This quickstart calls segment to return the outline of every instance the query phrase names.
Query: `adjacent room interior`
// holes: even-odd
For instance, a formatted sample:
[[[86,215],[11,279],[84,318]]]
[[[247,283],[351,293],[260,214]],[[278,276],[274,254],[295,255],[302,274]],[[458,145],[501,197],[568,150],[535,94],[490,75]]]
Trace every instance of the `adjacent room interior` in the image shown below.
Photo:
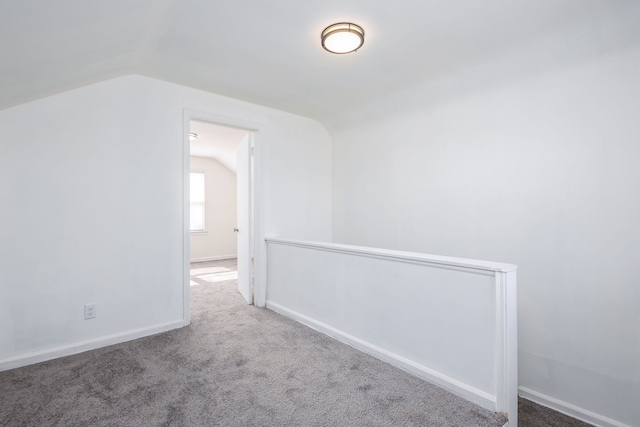
[[[246,131],[235,129],[201,121],[191,120],[190,125],[190,227],[189,231],[190,247],[190,285],[195,286],[237,279],[237,240],[235,232],[237,224],[237,149],[239,144],[247,135]]]

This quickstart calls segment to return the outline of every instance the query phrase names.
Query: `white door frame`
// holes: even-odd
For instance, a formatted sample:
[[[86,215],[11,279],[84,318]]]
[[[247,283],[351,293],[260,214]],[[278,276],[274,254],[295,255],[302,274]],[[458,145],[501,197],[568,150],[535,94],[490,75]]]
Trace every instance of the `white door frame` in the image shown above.
[[[195,120],[207,122],[218,125],[240,129],[252,133],[254,146],[252,183],[253,189],[254,230],[254,305],[264,308],[266,301],[266,245],[264,236],[263,207],[262,197],[263,191],[263,182],[261,178],[261,146],[259,142],[259,131],[263,124],[242,119],[223,116],[191,109],[184,109],[183,118],[183,265],[183,321],[185,326],[190,323],[190,227],[189,222],[190,200],[189,176],[190,170],[190,121]]]

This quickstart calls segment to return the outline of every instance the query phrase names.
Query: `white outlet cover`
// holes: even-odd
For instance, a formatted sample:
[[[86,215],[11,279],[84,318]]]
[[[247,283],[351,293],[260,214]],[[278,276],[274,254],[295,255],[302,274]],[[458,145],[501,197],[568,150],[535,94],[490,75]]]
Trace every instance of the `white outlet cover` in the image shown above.
[[[94,304],[86,304],[84,307],[84,316],[85,320],[88,319],[92,319],[96,317],[96,305]]]

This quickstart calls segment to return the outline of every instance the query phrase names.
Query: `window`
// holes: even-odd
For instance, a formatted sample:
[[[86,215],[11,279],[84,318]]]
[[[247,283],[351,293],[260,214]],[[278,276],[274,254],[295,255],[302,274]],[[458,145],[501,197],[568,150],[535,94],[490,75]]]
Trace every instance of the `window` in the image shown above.
[[[205,207],[205,179],[204,181],[205,174],[202,172],[190,172],[190,231],[205,231],[204,215]]]

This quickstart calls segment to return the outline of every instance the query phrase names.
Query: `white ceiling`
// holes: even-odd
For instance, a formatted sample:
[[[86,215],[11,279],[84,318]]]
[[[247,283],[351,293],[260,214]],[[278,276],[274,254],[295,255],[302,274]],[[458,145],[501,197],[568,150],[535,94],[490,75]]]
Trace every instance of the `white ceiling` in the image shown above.
[[[118,0],[98,1],[76,0],[6,0],[0,4],[0,109],[92,83],[127,74],[140,74],[323,120],[376,98],[514,49],[540,37],[588,17],[611,15],[635,4],[638,0],[414,0],[379,1],[363,0],[245,0],[237,1],[203,0]],[[356,54],[333,55],[320,48],[320,33],[328,24],[350,20],[365,28],[365,45]]]
[[[235,174],[237,173],[237,159],[236,155],[238,145],[249,133],[243,130],[221,126],[199,121],[191,121],[190,126],[190,132],[196,133],[199,137],[195,140],[190,142],[190,152],[191,156],[195,156],[212,158],[218,161],[230,170]]]

